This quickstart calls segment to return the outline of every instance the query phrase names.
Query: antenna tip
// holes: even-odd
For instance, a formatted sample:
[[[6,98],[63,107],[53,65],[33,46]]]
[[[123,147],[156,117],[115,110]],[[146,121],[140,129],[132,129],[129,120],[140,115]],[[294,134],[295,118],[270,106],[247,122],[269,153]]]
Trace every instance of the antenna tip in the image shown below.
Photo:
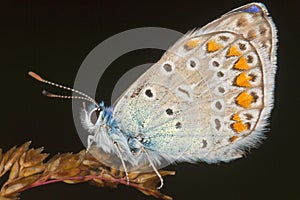
[[[42,94],[46,96],[51,97],[53,94],[45,90],[44,91],[43,89]]]
[[[48,97],[57,97],[58,99],[59,95],[54,94],[45,90],[44,91],[43,89],[42,94]]]
[[[42,78],[37,74],[34,72],[30,71],[29,70],[28,75],[41,82],[42,82],[45,80]]]
[[[47,96],[48,92],[45,90],[43,90],[42,93],[43,95]]]

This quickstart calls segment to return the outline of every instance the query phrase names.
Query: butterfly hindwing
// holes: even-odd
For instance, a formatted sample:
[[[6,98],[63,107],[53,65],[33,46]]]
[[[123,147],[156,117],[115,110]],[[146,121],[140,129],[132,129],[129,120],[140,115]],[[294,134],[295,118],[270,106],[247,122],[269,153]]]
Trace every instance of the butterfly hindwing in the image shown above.
[[[251,146],[260,141],[263,136],[261,132],[265,125],[265,121],[272,107],[275,67],[276,31],[272,21],[263,5],[255,3],[236,9],[198,30],[193,31],[185,35],[170,48],[157,63],[156,63],[131,85],[115,105],[114,116],[118,124],[125,132],[135,135],[142,134],[145,139],[145,148],[149,150],[154,161],[158,164],[161,157],[171,161],[195,161],[200,160],[208,162],[228,161],[242,156],[244,148]]]

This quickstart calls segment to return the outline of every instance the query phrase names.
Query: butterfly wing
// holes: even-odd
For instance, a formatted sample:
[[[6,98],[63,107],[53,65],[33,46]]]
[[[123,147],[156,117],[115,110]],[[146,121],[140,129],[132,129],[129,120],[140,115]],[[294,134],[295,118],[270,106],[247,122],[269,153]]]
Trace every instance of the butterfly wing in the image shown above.
[[[263,137],[262,130],[265,126],[266,120],[272,108],[275,70],[276,32],[274,25],[265,8],[262,4],[254,3],[239,8],[232,11],[202,28],[191,32],[182,37],[179,41],[164,54],[162,58],[133,83],[120,99],[115,103],[114,116],[120,127],[127,133],[134,135],[142,134],[144,138],[144,145],[151,153],[152,159],[158,163],[161,157],[174,161],[204,161],[211,163],[222,161],[228,161],[241,157],[244,149],[259,143]]]

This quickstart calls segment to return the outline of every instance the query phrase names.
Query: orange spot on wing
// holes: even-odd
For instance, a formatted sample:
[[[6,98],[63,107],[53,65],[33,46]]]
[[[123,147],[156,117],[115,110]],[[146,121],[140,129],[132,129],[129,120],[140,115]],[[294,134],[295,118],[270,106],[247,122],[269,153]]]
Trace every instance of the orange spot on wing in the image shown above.
[[[232,45],[229,50],[227,54],[227,57],[236,56],[240,56],[242,53],[236,46]]]
[[[216,40],[210,40],[207,44],[207,51],[210,52],[214,52],[222,48],[223,46],[215,41]]]
[[[238,136],[234,136],[230,138],[229,141],[232,142],[233,142],[238,139]]]
[[[232,120],[237,121],[241,121],[241,119],[239,115],[240,114],[234,114],[232,118]]]
[[[236,100],[237,104],[245,108],[249,108],[254,99],[254,97],[246,92],[245,91],[241,93],[237,96]]]
[[[238,122],[237,122],[232,125],[234,130],[239,133],[244,131],[248,129],[248,126],[242,122],[240,121]]]
[[[193,38],[195,39],[192,39],[186,42],[186,44],[184,46],[185,49],[190,50],[196,47],[199,43],[199,39],[197,38]]]
[[[246,87],[252,86],[251,85],[249,81],[252,80],[253,77],[249,76],[244,72],[242,73],[241,74],[237,76],[236,81],[237,82],[235,82],[237,86]]]
[[[234,68],[237,69],[242,70],[246,70],[250,68],[248,64],[247,63],[247,59],[245,57],[241,57],[241,59],[240,57],[236,63],[235,62]]]

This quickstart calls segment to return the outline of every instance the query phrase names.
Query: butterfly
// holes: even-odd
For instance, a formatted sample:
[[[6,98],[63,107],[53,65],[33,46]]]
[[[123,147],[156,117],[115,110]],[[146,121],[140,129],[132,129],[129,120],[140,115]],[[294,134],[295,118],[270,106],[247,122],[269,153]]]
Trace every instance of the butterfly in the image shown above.
[[[246,149],[257,146],[264,137],[264,132],[273,104],[276,67],[276,48],[277,38],[275,26],[264,5],[260,3],[251,3],[226,13],[218,19],[201,28],[188,32],[166,51],[162,58],[137,79],[119,98],[112,106],[105,106],[103,102],[97,103],[94,99],[79,91],[46,80],[33,72],[28,72],[32,77],[42,82],[77,93],[81,96],[64,96],[45,92],[45,96],[63,98],[79,98],[93,103],[84,107],[81,114],[81,120],[84,128],[89,132],[87,149],[94,146],[110,154],[116,155],[124,170],[128,181],[129,166],[135,169],[146,163],[155,172],[161,181],[160,188],[163,184],[163,180],[157,169],[174,162],[204,162],[209,163],[228,162],[243,156]]]

